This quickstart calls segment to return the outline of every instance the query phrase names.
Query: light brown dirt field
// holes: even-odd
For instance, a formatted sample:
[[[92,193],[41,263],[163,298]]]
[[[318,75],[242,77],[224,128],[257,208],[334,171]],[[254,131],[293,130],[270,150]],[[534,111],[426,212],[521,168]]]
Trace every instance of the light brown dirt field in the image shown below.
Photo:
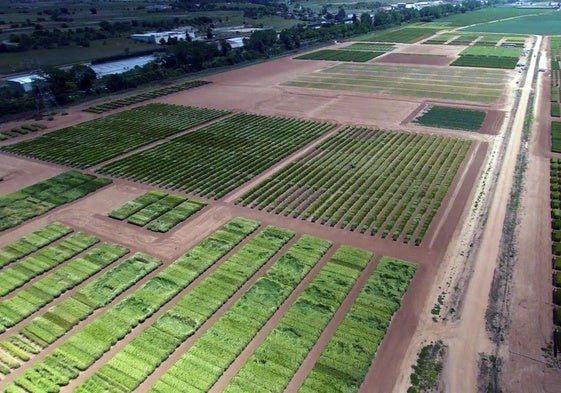
[[[258,220],[264,225],[272,224],[294,230],[299,234],[306,233],[330,240],[336,245],[346,244],[374,251],[378,256],[387,255],[421,264],[420,268],[405,297],[380,348],[362,389],[363,393],[396,391],[396,379],[401,376],[408,377],[410,370],[403,360],[408,353],[416,354],[418,347],[408,351],[415,338],[415,332],[421,321],[429,317],[424,312],[424,307],[433,300],[428,295],[435,291],[439,283],[435,278],[448,244],[457,236],[466,215],[464,207],[473,197],[472,186],[479,173],[486,150],[486,144],[478,144],[479,148],[472,151],[472,159],[466,159],[439,212],[439,217],[433,223],[423,244],[417,247],[299,220],[292,219],[234,205],[227,201],[214,201],[195,216],[167,234],[159,234],[105,217],[108,211],[154,187],[120,180],[87,197],[56,209],[48,214],[25,223],[13,230],[0,234],[0,245],[4,245],[22,235],[53,221],[59,221],[96,235],[102,240],[110,240],[163,259],[169,263],[232,217],[241,216]],[[337,121],[344,124],[356,124],[405,129],[400,124],[422,101],[376,97],[372,95],[282,88],[278,84],[309,72],[313,72],[329,66],[326,62],[303,61],[287,58],[205,78],[215,83],[164,97],[156,101],[190,105]],[[34,183],[27,166],[41,165],[29,160],[18,159],[17,164],[22,184]],[[60,126],[71,125],[65,121],[83,118],[82,113],[69,111],[69,115],[60,119]],[[25,371],[27,364],[9,377],[14,378]],[[15,159],[11,156],[0,153],[0,159]],[[121,345],[135,337],[135,333],[128,336]],[[46,165],[50,169],[60,171],[59,167]]]
[[[64,171],[64,168],[47,164],[37,161],[32,161],[2,153],[0,153],[0,178],[4,178],[0,183],[0,195],[12,193],[26,187],[54,176]]]
[[[405,53],[409,54],[430,55],[434,55],[450,57],[455,58],[466,46],[439,45],[415,44],[399,44],[395,50],[391,53]]]
[[[376,58],[371,62],[376,63],[385,63],[408,64],[420,65],[439,66],[446,66],[450,64],[455,58],[446,56],[438,55],[424,55],[420,54],[400,53],[390,53],[383,56]]]
[[[539,89],[536,106],[537,111],[529,147],[529,162],[522,202],[517,260],[513,277],[511,300],[511,324],[507,340],[500,353],[505,359],[504,371],[501,380],[502,387],[509,392],[558,392],[561,385],[561,373],[558,369],[548,367],[545,363],[547,359],[542,348],[551,343],[553,330],[552,313],[551,256],[549,190],[549,165],[550,147],[549,140],[550,126],[549,107],[550,95],[549,88],[550,80],[546,74],[540,74]]]

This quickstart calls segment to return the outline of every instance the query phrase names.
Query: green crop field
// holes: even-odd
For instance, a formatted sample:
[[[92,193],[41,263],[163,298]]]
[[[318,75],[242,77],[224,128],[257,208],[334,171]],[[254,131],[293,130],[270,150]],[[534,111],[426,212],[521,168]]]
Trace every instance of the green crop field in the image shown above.
[[[128,222],[141,226],[146,226],[147,229],[158,232],[166,232],[185,220],[203,208],[207,204],[193,200],[188,200],[184,197],[176,195],[172,195],[159,191],[155,190],[144,194],[131,201],[127,202],[108,214],[111,217],[120,220],[128,219]]]
[[[486,8],[469,12],[456,14],[444,17],[437,20],[436,24],[440,25],[461,26],[468,26],[474,24],[484,23],[512,17],[536,14],[537,13],[543,13],[545,10],[529,9],[522,9],[511,7],[486,7]],[[550,13],[552,11],[545,11],[546,13]]]
[[[369,52],[361,50],[338,50],[324,49],[297,57],[294,59],[309,60],[324,60],[335,61],[358,62],[365,62],[370,60],[385,53],[386,52]]]
[[[534,16],[523,16],[519,18],[504,20],[493,23],[486,23],[461,29],[463,31],[471,31],[497,33],[528,34],[551,35],[561,35],[561,15],[557,12],[537,10],[532,10],[536,13],[544,12]],[[486,9],[481,11],[486,11]]]
[[[424,126],[471,131],[478,131],[481,127],[486,116],[486,112],[478,110],[473,110],[458,108],[439,106],[431,106],[428,110],[414,120],[414,122]]]
[[[383,44],[364,42],[355,42],[348,46],[339,49],[342,50],[358,50],[378,52],[388,52],[393,50],[397,47],[393,44]]]
[[[50,210],[78,199],[110,183],[111,180],[81,173],[74,171],[68,171],[10,194],[0,196],[0,232],[13,227],[23,222],[43,214]]]
[[[150,104],[145,106],[83,123],[46,134],[37,138],[4,147],[3,150],[60,164],[86,168],[162,138],[166,137],[224,115],[229,112],[223,111],[163,104]]]
[[[455,61],[450,65],[455,66],[480,67],[488,68],[496,68],[513,69],[518,62],[520,55],[520,49],[514,48],[508,48],[492,46],[472,46],[467,48],[460,53],[460,58]]]
[[[154,90],[144,93],[113,101],[107,102],[103,104],[90,107],[83,110],[87,112],[101,113],[148,100],[185,90],[197,87],[210,83],[210,82],[199,80],[191,81],[159,89]]]
[[[406,95],[430,98],[456,100],[489,103],[497,101],[501,95],[508,78],[508,74],[500,70],[481,70],[435,67],[382,65],[374,64],[357,64],[348,63],[337,65],[321,71],[308,74],[286,83],[285,85],[314,88],[355,91],[371,93],[379,93],[395,95]]]
[[[551,233],[552,245],[553,272],[552,281],[554,287],[553,292],[553,300],[554,306],[553,317],[555,326],[561,326],[561,159],[557,158],[551,158],[550,163],[550,198],[552,235]]]
[[[115,176],[147,182],[212,197],[219,198],[246,182],[298,149],[332,128],[333,124],[302,120],[239,113],[193,132],[187,134],[155,147],[112,163],[101,168],[99,172]]]
[[[16,296],[0,300],[0,320],[5,334],[0,343],[0,379],[22,367],[22,374],[3,386],[8,391],[59,391],[73,381],[77,392],[134,390],[176,351],[179,356],[176,362],[159,373],[150,391],[208,391],[234,360],[307,277],[311,279],[297,295],[286,313],[254,356],[260,359],[265,355],[269,365],[282,364],[287,370],[267,382],[270,389],[280,391],[287,383],[351,290],[359,285],[360,293],[346,314],[341,313],[343,321],[321,358],[323,362],[330,358],[332,345],[356,346],[357,339],[362,340],[359,358],[353,351],[338,354],[341,361],[353,358],[360,365],[352,376],[358,384],[368,368],[416,270],[416,265],[383,256],[377,263],[371,252],[347,246],[340,246],[327,257],[331,242],[307,235],[296,236],[292,231],[273,226],[261,228],[258,222],[240,218],[234,218],[172,262],[164,265],[157,259],[141,253],[130,254],[130,249],[111,243],[96,244],[97,238],[60,224],[50,224],[5,246],[0,255],[10,256],[9,269],[27,265],[29,259],[44,254],[63,255],[69,262],[56,264],[29,287],[17,292]],[[229,387],[234,390],[256,366],[252,356]],[[214,321],[208,321],[234,295],[236,300]],[[178,347],[194,334],[198,334],[187,351],[177,352]],[[255,380],[259,385],[271,372],[262,367]],[[99,362],[104,354],[118,343],[123,343],[116,352]],[[350,378],[342,374],[337,383],[346,385]],[[90,371],[86,380],[76,381],[80,374]],[[374,262],[378,265],[367,275],[365,269]],[[73,287],[77,287],[65,297],[59,296]],[[133,339],[129,334],[134,328],[139,329]],[[5,269],[0,274],[0,280],[10,271]],[[298,335],[292,341],[290,331]],[[279,351],[285,351],[286,356],[278,356]],[[211,322],[201,333],[202,325]]]
[[[3,130],[0,133],[0,141],[7,140],[7,139],[17,137],[31,133],[43,130],[48,127],[41,123],[32,123],[30,124],[25,124],[18,127],[14,127],[9,129]]]
[[[421,134],[399,133],[347,127],[306,155],[243,195],[237,202],[247,206],[338,227],[402,241],[420,244],[471,144],[469,141],[435,137]]]
[[[552,151],[554,152],[561,153],[561,122],[559,122],[553,121],[555,122],[551,122],[551,131],[552,147]]]
[[[438,29],[427,27],[403,27],[403,28],[391,30],[383,30],[385,31],[371,33],[360,37],[356,41],[371,42],[380,42],[403,43],[413,43],[425,38],[429,37],[439,31]]]

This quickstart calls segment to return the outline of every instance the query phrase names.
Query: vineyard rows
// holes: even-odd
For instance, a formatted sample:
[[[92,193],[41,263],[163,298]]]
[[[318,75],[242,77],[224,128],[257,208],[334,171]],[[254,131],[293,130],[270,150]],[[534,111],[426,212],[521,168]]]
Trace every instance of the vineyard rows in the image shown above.
[[[481,127],[485,118],[486,114],[484,111],[450,107],[438,106],[432,106],[413,121],[416,123],[424,126],[472,131],[478,131]]]
[[[185,220],[206,206],[206,204],[198,201],[190,200],[182,196],[169,194],[155,190],[144,194],[131,201],[127,202],[108,214],[111,217],[119,220],[123,220],[127,219],[127,222],[140,226],[146,226],[147,229],[158,232],[166,232]]]
[[[470,146],[471,141],[436,137],[422,134],[400,133],[352,127],[347,127],[320,145],[306,156],[290,164],[286,168],[264,181],[242,196],[237,202],[247,206],[332,226],[387,237],[409,243],[420,244]]]
[[[246,182],[306,144],[332,128],[333,124],[310,121],[239,113],[150,149],[135,154],[102,167],[99,172],[110,175],[185,191],[218,199]]]
[[[155,90],[125,98],[103,103],[103,104],[90,107],[84,110],[85,111],[99,114],[108,111],[126,106],[167,95],[197,87],[210,83],[212,83],[207,81],[195,80]]]
[[[27,220],[43,214],[52,209],[71,202],[84,196],[110,183],[111,180],[84,174],[74,171],[68,171],[51,178],[22,189],[17,192],[0,196],[0,232],[13,227]]]
[[[163,104],[151,104],[86,122],[46,134],[37,138],[4,147],[2,150],[64,165],[86,168],[152,142],[169,136],[227,114],[229,112],[216,110]]]
[[[294,232],[273,226],[258,229],[260,223],[236,217],[170,264],[163,266],[161,261],[140,253],[127,256],[129,249],[112,243],[95,244],[97,239],[87,234],[73,233],[72,228],[57,223],[48,225],[5,246],[0,253],[10,266],[18,266],[52,247],[67,248],[71,245],[82,250],[25,289],[0,301],[0,317],[7,335],[0,342],[0,375],[9,376],[16,368],[27,367],[21,375],[5,385],[5,392],[57,392],[88,370],[114,345],[122,340],[129,340],[117,352],[102,362],[75,390],[79,392],[131,391],[137,388],[175,352],[181,349],[181,356],[160,373],[160,377],[151,388],[151,392],[205,391],[212,387],[249,343],[316,266],[314,276],[288,309],[280,321],[228,386],[228,391],[240,391],[239,386],[260,385],[279,392],[286,386],[333,316],[372,260],[371,252],[340,245],[324,263],[323,258],[331,246],[330,242],[306,235],[294,239]],[[344,385],[353,377],[353,385],[359,386],[415,271],[415,265],[383,257],[369,278],[314,369],[324,370],[334,355],[330,348],[334,345],[348,349],[335,354],[341,370],[336,369],[329,377]],[[235,296],[236,300],[206,331],[184,349],[181,345],[230,299]],[[347,376],[344,364],[356,364],[356,372]],[[181,292],[204,272],[206,276],[187,291]],[[142,322],[141,330],[132,340],[126,337]],[[161,309],[159,317],[148,323],[142,323]],[[23,309],[24,300],[34,303],[35,308]],[[256,272],[267,264],[266,270],[257,279]],[[68,297],[55,299],[75,287]],[[22,324],[18,324],[33,313],[34,318]],[[136,288],[131,288],[143,278],[147,278]],[[112,301],[129,289],[119,301]],[[253,283],[240,290],[250,279]]]

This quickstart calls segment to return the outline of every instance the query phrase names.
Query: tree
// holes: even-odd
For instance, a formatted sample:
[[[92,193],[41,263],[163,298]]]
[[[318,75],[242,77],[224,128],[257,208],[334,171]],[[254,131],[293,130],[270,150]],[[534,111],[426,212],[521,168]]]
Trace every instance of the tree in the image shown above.
[[[275,30],[270,29],[266,30],[257,30],[253,32],[248,40],[246,40],[245,45],[248,50],[252,50],[257,51],[262,53],[266,53],[270,48],[272,48],[277,41],[277,35]]]
[[[370,32],[373,28],[373,21],[371,16],[369,12],[365,12],[361,14],[360,19],[360,28],[361,32]]]
[[[77,86],[79,90],[88,91],[92,88],[93,84],[97,77],[95,71],[90,67],[83,65],[75,65],[70,69],[70,73],[74,75],[74,81]]]

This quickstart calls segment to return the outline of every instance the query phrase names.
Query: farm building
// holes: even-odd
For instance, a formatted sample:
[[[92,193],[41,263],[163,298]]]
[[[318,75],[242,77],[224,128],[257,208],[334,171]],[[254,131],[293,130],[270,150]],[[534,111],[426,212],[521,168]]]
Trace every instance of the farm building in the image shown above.
[[[233,49],[240,48],[244,46],[243,39],[242,37],[236,37],[232,38],[226,39],[226,41],[230,46]]]
[[[543,51],[540,55],[538,65],[538,70],[539,72],[543,72],[547,71],[547,57],[545,53]]]
[[[187,33],[191,39],[196,39],[194,31],[180,30],[174,30],[176,31],[152,32],[137,34],[133,34],[128,37],[131,39],[137,41],[146,43],[159,44],[164,40],[166,43],[169,39],[174,38],[178,40],[187,40]]]
[[[89,65],[93,70],[96,74],[97,78],[100,78],[106,75],[123,73],[129,71],[137,66],[141,67],[152,61],[156,58],[152,55],[148,56],[144,56],[120,60],[116,61],[97,64],[93,65]]]
[[[30,92],[33,88],[33,82],[44,79],[40,75],[34,74],[27,74],[29,75],[24,75],[7,79],[5,81],[12,91],[24,93]]]

